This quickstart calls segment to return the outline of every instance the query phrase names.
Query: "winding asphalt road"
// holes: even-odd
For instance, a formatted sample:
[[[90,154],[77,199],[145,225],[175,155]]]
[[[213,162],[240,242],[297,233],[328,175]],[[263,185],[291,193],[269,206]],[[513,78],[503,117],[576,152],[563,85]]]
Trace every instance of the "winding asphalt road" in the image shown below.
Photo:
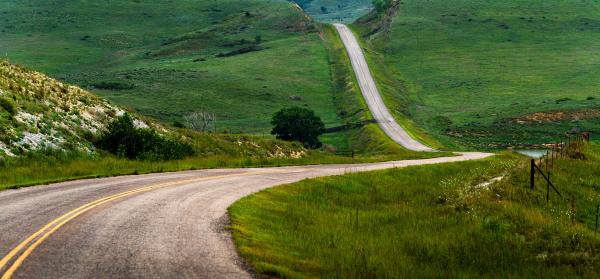
[[[239,258],[226,227],[228,223],[227,208],[238,199],[266,188],[311,178],[407,166],[444,163],[486,158],[493,155],[485,153],[461,153],[462,156],[365,164],[304,166],[274,168],[220,169],[84,180],[0,192],[0,279],[19,278],[251,278],[253,275]],[[432,150],[411,138],[393,119],[383,103],[371,76],[361,50],[351,32],[344,25],[336,25],[346,45],[364,95],[376,119],[389,136],[409,149],[423,151]]]
[[[5,255],[0,262],[1,279],[16,278],[251,278],[252,274],[238,257],[229,233],[226,229],[228,222],[226,210],[234,202],[240,198],[266,188],[310,178],[343,174],[353,172],[479,159],[492,155],[484,153],[462,153],[463,156],[366,164],[304,166],[272,168],[228,169],[205,170],[85,180],[12,190],[0,191],[0,255]]]
[[[384,103],[378,90],[375,82],[372,76],[362,50],[357,40],[351,30],[345,24],[334,24],[345,46],[362,93],[372,115],[384,132],[393,140],[399,144],[410,150],[417,151],[434,151],[433,149],[412,138],[395,120]]]

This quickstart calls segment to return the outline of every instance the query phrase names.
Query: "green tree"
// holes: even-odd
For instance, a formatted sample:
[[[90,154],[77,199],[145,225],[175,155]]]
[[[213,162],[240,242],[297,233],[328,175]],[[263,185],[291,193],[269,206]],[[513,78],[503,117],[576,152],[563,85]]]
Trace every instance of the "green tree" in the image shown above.
[[[299,107],[283,108],[274,114],[271,123],[274,127],[271,134],[276,135],[277,139],[292,141],[299,141],[305,146],[311,148],[317,148],[322,145],[318,138],[321,135],[325,132],[325,126],[321,119],[311,110]]]

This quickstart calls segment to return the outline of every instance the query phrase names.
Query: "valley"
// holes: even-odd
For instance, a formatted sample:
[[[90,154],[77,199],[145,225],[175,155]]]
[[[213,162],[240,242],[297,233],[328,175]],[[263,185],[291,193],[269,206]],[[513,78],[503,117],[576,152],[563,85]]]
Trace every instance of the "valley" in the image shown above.
[[[0,278],[28,278],[598,278],[600,273],[600,144],[600,96],[597,92],[599,3],[587,1],[369,0],[126,0],[10,1],[0,2],[0,130]]]

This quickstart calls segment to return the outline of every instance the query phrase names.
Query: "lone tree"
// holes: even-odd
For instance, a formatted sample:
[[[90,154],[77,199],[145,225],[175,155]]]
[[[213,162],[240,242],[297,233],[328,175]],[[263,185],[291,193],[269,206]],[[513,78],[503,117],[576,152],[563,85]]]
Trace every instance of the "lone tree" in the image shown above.
[[[210,112],[202,111],[197,111],[199,112],[194,112],[184,117],[184,119],[188,128],[199,131],[204,132],[210,131],[211,128],[214,127],[216,120],[216,116]]]
[[[311,110],[299,107],[283,108],[274,114],[271,123],[274,127],[270,134],[276,135],[277,139],[291,141],[295,140],[301,142],[306,147],[313,148],[317,148],[322,145],[318,138],[321,135],[325,132],[325,127],[321,119]]]

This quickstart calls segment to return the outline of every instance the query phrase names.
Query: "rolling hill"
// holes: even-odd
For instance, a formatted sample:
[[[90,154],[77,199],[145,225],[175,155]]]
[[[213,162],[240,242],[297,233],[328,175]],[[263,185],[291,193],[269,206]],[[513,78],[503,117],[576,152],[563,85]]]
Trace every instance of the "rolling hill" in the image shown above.
[[[566,132],[588,130],[595,134],[600,133],[600,95],[597,85],[600,78],[598,50],[600,26],[599,3],[591,1],[481,1],[475,0],[453,1],[421,1],[405,0],[383,15],[371,14],[359,20],[354,27],[366,41],[365,46],[386,101],[400,119],[409,119],[449,147],[499,148],[506,146],[537,144],[556,140]]]
[[[17,158],[46,152],[63,151],[87,159],[109,155],[98,151],[94,144],[110,124],[128,111],[80,88],[53,79],[43,74],[14,65],[6,61],[0,61],[0,167],[9,157]],[[146,117],[131,113],[136,128],[150,128],[167,137],[182,140],[192,145],[198,158],[217,156],[268,158],[299,158],[307,153],[299,144],[243,135],[230,135],[199,133],[188,130],[168,127]]]
[[[217,115],[217,130],[231,132],[268,133],[270,116],[282,107],[295,105],[311,108],[330,126],[342,124],[334,109],[328,55],[315,24],[292,2],[281,0],[250,0],[241,2],[232,0],[122,1],[88,1],[84,0],[48,1],[35,0],[26,2],[18,1],[1,1],[0,6],[0,35],[0,53],[11,61],[46,73],[63,81],[75,84],[116,103],[167,123],[182,122],[183,116],[195,111],[207,111]]]

